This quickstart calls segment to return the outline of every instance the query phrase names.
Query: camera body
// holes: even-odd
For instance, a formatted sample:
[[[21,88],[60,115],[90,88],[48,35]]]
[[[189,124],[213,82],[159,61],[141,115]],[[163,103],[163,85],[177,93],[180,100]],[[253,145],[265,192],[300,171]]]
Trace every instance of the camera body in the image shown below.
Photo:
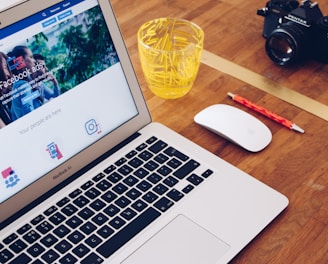
[[[300,5],[297,0],[271,0],[267,2],[266,7],[258,10],[257,13],[265,18],[264,22],[263,35],[266,39],[265,49],[269,57],[278,65],[285,65],[300,61],[305,59],[312,58],[324,63],[328,63],[328,16],[324,16],[319,8],[318,3],[308,0],[304,0]]]

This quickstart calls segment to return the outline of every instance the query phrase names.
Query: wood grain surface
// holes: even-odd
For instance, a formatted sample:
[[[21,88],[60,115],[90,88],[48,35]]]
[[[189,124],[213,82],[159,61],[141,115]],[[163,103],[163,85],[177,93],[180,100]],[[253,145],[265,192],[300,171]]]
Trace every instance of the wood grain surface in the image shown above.
[[[237,256],[231,263],[328,263],[328,132],[328,122],[316,114],[316,102],[320,105],[322,114],[327,116],[326,110],[328,105],[328,65],[311,60],[287,67],[276,66],[267,56],[264,49],[265,41],[262,36],[264,18],[255,14],[258,9],[265,6],[266,1],[244,0],[123,0],[111,0],[136,72],[154,121],[159,121],[258,179],[286,195],[290,201],[288,208],[275,220]],[[138,54],[136,33],[141,24],[151,19],[168,16],[184,18],[193,21],[203,28],[205,35],[205,51],[250,71],[260,78],[264,78],[277,84],[276,89],[271,93],[258,87],[248,80],[248,76],[241,76],[238,67],[227,73],[216,68],[225,68],[225,63],[215,68],[202,63],[195,83],[191,91],[183,98],[172,100],[164,100],[153,95],[147,87],[141,69]],[[250,153],[201,127],[193,122],[194,115],[205,107],[218,103],[233,105],[250,113],[265,123],[272,131],[273,139],[270,145],[264,150],[258,153]],[[237,93],[293,121],[305,130],[305,134],[294,132],[234,102],[227,97],[227,92]],[[321,0],[318,4],[324,15],[328,15],[328,2]],[[299,94],[302,99],[294,100],[293,94]]]

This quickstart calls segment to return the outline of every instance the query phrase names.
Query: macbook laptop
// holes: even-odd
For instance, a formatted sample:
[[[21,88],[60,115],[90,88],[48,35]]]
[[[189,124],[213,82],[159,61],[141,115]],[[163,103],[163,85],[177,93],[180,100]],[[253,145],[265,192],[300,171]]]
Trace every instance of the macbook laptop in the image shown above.
[[[127,52],[112,9],[108,0],[31,0],[23,1],[0,12],[1,103],[0,200],[0,263],[153,263],[189,263],[227,263],[284,210],[288,203],[286,197],[166,127],[152,121]]]

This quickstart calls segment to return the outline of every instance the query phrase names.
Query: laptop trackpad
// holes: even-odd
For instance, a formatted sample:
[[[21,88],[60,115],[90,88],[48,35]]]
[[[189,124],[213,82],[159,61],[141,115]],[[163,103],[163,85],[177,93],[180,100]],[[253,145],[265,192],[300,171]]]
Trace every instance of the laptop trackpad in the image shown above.
[[[225,252],[229,250],[230,246],[194,222],[182,215],[179,215],[138,249],[124,261],[121,263],[128,264],[133,263],[154,264],[152,263],[161,264],[179,264],[186,263],[190,264],[195,263],[215,263]]]

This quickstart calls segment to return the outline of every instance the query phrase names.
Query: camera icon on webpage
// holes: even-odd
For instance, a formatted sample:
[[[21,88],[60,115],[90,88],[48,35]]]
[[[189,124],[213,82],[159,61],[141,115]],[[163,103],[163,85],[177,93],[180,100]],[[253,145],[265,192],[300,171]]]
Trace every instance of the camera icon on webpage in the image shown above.
[[[85,128],[88,135],[91,135],[97,133],[99,134],[101,131],[99,125],[96,121],[95,119],[91,119],[85,123]]]

